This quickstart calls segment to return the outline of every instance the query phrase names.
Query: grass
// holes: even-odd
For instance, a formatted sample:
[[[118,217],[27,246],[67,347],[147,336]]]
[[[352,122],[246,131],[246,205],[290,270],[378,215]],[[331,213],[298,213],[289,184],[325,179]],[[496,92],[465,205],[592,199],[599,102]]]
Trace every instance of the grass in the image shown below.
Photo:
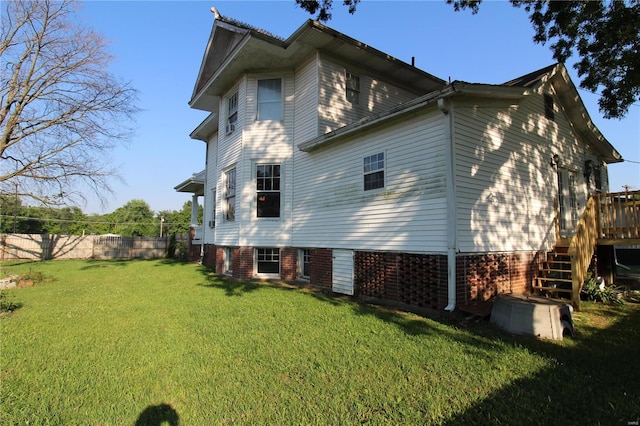
[[[309,291],[267,284],[222,280],[198,265],[156,261],[59,261],[2,264],[3,274],[27,274],[43,277],[35,286],[2,291],[18,309],[0,316],[0,424],[86,424],[95,425],[168,424],[199,425],[222,424],[559,424],[626,424],[640,417],[640,307],[630,304],[611,307],[589,303],[574,317],[579,337],[556,342],[504,335],[485,322],[466,322],[453,315],[438,322],[415,315],[363,305]]]

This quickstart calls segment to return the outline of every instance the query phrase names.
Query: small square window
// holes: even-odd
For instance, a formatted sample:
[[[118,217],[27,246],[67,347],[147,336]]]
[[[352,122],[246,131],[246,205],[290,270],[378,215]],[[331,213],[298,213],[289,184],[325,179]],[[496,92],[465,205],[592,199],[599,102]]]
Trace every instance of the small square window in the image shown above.
[[[347,71],[345,74],[346,82],[346,98],[350,103],[355,104],[359,104],[360,96],[360,77],[357,75]]]
[[[384,153],[372,155],[364,158],[364,191],[383,188],[385,184],[384,179]]]
[[[553,121],[554,119],[554,99],[551,95],[545,94],[544,97],[544,113],[546,118]]]

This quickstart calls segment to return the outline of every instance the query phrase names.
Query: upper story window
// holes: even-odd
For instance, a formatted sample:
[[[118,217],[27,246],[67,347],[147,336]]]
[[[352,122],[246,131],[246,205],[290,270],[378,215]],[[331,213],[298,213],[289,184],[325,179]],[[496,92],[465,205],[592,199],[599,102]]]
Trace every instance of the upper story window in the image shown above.
[[[379,153],[364,158],[364,191],[381,188],[384,188],[384,153]]]
[[[282,120],[282,80],[278,78],[276,79],[272,79],[258,80],[258,114],[257,119],[261,121],[268,120]]]
[[[230,170],[225,173],[225,188],[224,213],[226,221],[235,221],[236,199],[236,168]]]
[[[280,190],[281,166],[274,164],[258,164],[256,168],[257,210],[257,217],[280,218]]]
[[[346,83],[346,100],[354,104],[359,104],[360,96],[360,77],[353,73],[346,71],[345,75]]]
[[[227,134],[231,133],[235,131],[238,117],[238,93],[237,91],[227,99],[227,115],[226,132]]]
[[[544,113],[546,118],[553,121],[554,119],[554,100],[553,96],[546,94],[544,96]]]

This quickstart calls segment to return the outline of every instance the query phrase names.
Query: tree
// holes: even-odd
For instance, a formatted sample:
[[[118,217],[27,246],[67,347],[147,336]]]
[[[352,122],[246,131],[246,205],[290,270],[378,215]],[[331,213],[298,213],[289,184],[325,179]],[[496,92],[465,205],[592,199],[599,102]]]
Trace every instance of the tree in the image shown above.
[[[640,98],[640,0],[613,1],[597,0],[563,1],[533,0],[509,0],[514,7],[524,8],[527,13],[535,31],[534,42],[544,44],[549,42],[555,60],[564,63],[576,52],[580,58],[574,66],[581,80],[579,86],[596,94],[600,90],[599,109],[605,118],[623,118],[627,113],[630,106]],[[312,14],[318,13],[317,20],[328,21],[331,17],[332,0],[295,0],[298,5]],[[452,4],[455,10],[470,9],[474,14],[478,12],[482,0],[446,0],[447,4]],[[359,0],[344,0],[344,4],[349,6],[349,12],[354,13]]]
[[[115,233],[125,236],[157,236],[159,231],[159,224],[158,220],[154,218],[154,213],[146,202],[142,200],[131,200],[121,207],[117,209],[109,215],[111,221],[115,222]]]
[[[164,218],[164,235],[170,235],[175,233],[180,234],[188,234],[191,223],[191,217],[192,201],[188,201],[183,204],[181,211],[171,211],[167,210],[159,212],[158,215]],[[202,223],[203,213],[203,205],[198,205],[198,223]]]
[[[102,200],[111,192],[108,180],[118,174],[110,165],[108,151],[119,143],[123,142],[133,133],[129,125],[136,111],[136,91],[127,84],[119,81],[108,70],[112,57],[107,51],[107,44],[101,35],[80,25],[75,17],[76,7],[72,0],[40,0],[36,1],[12,0],[3,3],[1,12],[0,55],[2,59],[2,80],[0,88],[0,157],[2,161],[0,172],[0,189],[7,194],[13,194],[16,187],[19,196],[49,205],[74,203],[85,199],[78,187],[86,186]]]

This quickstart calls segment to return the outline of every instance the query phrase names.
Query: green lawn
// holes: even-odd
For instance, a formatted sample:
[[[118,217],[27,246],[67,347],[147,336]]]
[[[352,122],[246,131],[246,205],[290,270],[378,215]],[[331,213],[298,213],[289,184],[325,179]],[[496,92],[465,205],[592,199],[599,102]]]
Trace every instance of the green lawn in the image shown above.
[[[22,264],[0,263],[1,275],[29,273],[43,279],[34,286],[2,291],[4,301],[19,307],[12,314],[0,314],[1,351],[0,356],[0,424],[120,425],[155,424],[207,425],[214,424],[491,424],[629,424],[640,417],[640,307],[630,304],[612,307],[583,303],[583,311],[574,315],[579,337],[556,342],[504,335],[485,322],[467,322],[455,315],[438,322],[423,317],[366,306],[309,291],[273,285],[221,280],[201,266],[157,260],[153,261],[54,261]]]

